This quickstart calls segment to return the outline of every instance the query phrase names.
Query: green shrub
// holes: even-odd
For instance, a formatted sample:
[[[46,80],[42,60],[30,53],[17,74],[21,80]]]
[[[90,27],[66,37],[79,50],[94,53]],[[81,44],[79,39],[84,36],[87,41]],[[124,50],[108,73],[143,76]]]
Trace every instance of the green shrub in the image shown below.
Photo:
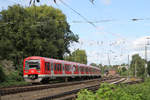
[[[148,79],[143,83],[131,85],[123,85],[125,84],[117,85],[112,85],[105,83],[101,84],[99,89],[95,92],[97,93],[91,93],[93,92],[86,90],[88,89],[82,90],[77,94],[78,96],[77,100],[150,100],[150,94],[149,96],[150,90],[150,79]]]
[[[4,82],[6,80],[6,76],[4,72],[2,67],[1,66],[0,64],[0,82]]]
[[[102,83],[104,84],[101,84],[99,89],[97,90],[95,95],[96,95],[97,100],[111,100],[112,96],[114,91],[115,85],[111,85],[107,83]]]
[[[18,71],[13,71],[15,72],[11,72],[7,77],[7,81],[23,81],[23,77],[20,75]]]
[[[95,96],[93,93],[93,92],[86,90],[88,89],[85,89],[81,90],[79,93],[78,91],[78,95],[77,93],[78,97],[77,100],[95,100],[96,97]]]

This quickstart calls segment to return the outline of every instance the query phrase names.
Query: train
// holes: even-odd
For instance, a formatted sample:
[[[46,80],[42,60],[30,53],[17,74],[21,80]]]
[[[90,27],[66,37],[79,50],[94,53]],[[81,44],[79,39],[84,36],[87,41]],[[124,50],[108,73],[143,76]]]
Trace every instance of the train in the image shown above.
[[[51,81],[49,80],[58,79],[64,79],[66,81],[71,78],[72,79],[83,79],[88,78],[86,79],[93,78],[97,78],[101,77],[101,70],[98,68],[93,66],[89,66],[87,65],[74,62],[67,61],[63,60],[59,60],[51,58],[42,57],[38,56],[32,56],[24,59],[23,66],[23,74],[25,81],[34,83],[36,82],[40,82],[45,83]]]

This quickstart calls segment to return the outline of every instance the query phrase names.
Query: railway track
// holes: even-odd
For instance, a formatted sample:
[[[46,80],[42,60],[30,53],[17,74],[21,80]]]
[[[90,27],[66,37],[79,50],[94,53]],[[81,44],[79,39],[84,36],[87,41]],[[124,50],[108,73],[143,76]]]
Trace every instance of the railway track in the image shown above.
[[[77,98],[77,94],[81,89],[85,89],[86,88],[87,89],[95,92],[96,90],[100,88],[100,87],[99,83],[98,85],[86,87],[82,88],[69,91],[64,92],[59,94],[53,95],[46,97],[38,99],[35,100],[75,100],[76,96]],[[133,84],[141,82],[143,82],[143,80],[132,81],[131,83],[131,81],[127,81],[126,80],[128,79],[126,78],[121,78],[118,80],[107,80],[102,82],[106,82],[112,84],[121,84],[119,83],[128,84]],[[126,82],[123,82],[125,81],[126,81]]]
[[[127,83],[131,84],[131,83],[133,84],[141,82],[141,81],[138,80],[133,82],[129,81],[126,81],[127,78],[118,77],[116,78],[105,78],[101,79],[87,80],[85,81],[75,82],[61,83],[61,85],[56,84],[53,86],[51,83],[52,86],[49,86],[50,84],[47,84],[48,86],[47,88],[36,87],[36,86],[34,87],[38,88],[38,89],[30,91],[22,92],[24,91],[20,92],[12,93],[12,94],[10,93],[6,93],[4,96],[3,94],[0,100],[71,100],[75,98],[76,98],[77,91],[78,93],[81,89],[85,89],[85,88],[92,91],[96,91],[100,86],[100,83],[106,82],[112,84],[118,84],[120,83],[129,84]],[[47,85],[42,85],[45,86]],[[30,85],[29,87],[31,87]]]
[[[18,87],[20,86],[15,87],[17,86],[13,87],[7,88],[1,88],[0,91],[0,95],[2,96],[6,95],[19,93],[24,92],[34,91],[46,89],[51,88],[57,88],[70,85],[79,84],[90,82],[95,81],[102,81],[110,79],[116,79],[114,78],[105,78],[107,77],[99,79],[86,80],[80,81],[70,82],[60,83],[48,84],[36,85],[22,86]]]
[[[95,91],[100,88],[100,84],[96,84],[96,85],[89,86],[81,88],[76,89],[69,91],[68,91],[58,94],[53,95],[46,97],[38,99],[35,100],[72,100],[77,97],[77,93],[82,89],[87,89],[93,91]],[[102,81],[103,82],[113,83],[113,85],[115,81],[117,83],[118,82],[118,84],[121,80],[122,81],[122,78],[120,81],[120,78],[118,81],[118,78],[116,79],[114,79]]]
[[[22,92],[26,92],[40,90],[50,88],[56,88],[65,86],[74,84],[78,84],[86,82],[89,82],[93,80],[88,80],[86,81],[72,82],[60,83],[48,84],[40,85],[36,85],[22,86],[18,87],[20,86],[16,87],[15,85],[15,87],[5,88],[0,89],[1,93],[1,96],[12,94],[21,93]],[[96,79],[94,80],[98,80],[100,79]]]
[[[110,79],[105,78],[101,79],[87,80],[86,81],[74,82],[65,83],[53,84],[54,85],[50,84],[41,86],[41,84],[39,87],[35,86],[23,87],[18,88],[17,90],[15,87],[13,91],[13,88],[4,90],[1,92],[2,94],[1,100],[16,100],[16,98],[18,98],[17,100],[33,100],[33,98],[37,99],[38,100],[44,100],[50,98],[48,99],[54,98],[52,99],[57,98],[62,96],[66,96],[70,93],[76,93],[81,89],[86,88],[90,89],[94,89],[99,87],[99,83],[102,82],[112,82],[117,80],[121,78],[112,78]]]

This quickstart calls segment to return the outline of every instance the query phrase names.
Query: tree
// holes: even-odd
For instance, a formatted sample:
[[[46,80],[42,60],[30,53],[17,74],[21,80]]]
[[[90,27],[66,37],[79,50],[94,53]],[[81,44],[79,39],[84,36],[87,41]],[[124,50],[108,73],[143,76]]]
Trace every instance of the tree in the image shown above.
[[[0,82],[4,82],[6,80],[6,76],[1,65],[0,66]]]
[[[150,76],[150,61],[148,61],[148,64],[147,71]]]
[[[55,58],[59,59],[63,59],[63,56],[65,52],[70,53],[70,52],[69,48],[71,43],[76,42],[78,42],[78,36],[71,32],[70,27],[66,20],[66,16],[59,10],[52,7],[48,6],[45,5],[36,7],[36,12],[33,6],[25,8],[20,6],[21,5],[16,5],[12,6],[9,6],[7,10],[2,10],[0,13],[1,17],[0,22],[0,52],[0,59],[9,59],[14,61],[15,65],[19,66],[15,69],[21,68],[19,65],[22,65],[23,58],[30,56],[41,56]]]
[[[131,66],[130,69],[132,73],[132,75],[142,77],[144,77],[145,69],[144,64],[145,66],[145,60],[140,57],[139,54],[136,54],[132,56]]]
[[[122,67],[122,72],[124,72],[128,70],[124,67]]]
[[[95,67],[99,66],[95,63],[92,63],[89,65],[93,66],[97,66]]]
[[[76,50],[69,55],[70,56],[65,56],[64,59],[70,61],[76,62],[84,64],[87,64],[87,56],[85,50],[80,50],[78,49]]]

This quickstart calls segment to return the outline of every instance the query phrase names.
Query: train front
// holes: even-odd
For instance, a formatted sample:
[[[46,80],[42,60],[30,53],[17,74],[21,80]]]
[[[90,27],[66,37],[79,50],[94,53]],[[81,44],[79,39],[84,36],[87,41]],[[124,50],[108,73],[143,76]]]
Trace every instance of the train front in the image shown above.
[[[39,76],[41,73],[41,59],[38,57],[29,57],[25,59],[24,58],[23,71],[25,81],[34,83],[37,82],[41,82],[42,78],[39,78]]]

